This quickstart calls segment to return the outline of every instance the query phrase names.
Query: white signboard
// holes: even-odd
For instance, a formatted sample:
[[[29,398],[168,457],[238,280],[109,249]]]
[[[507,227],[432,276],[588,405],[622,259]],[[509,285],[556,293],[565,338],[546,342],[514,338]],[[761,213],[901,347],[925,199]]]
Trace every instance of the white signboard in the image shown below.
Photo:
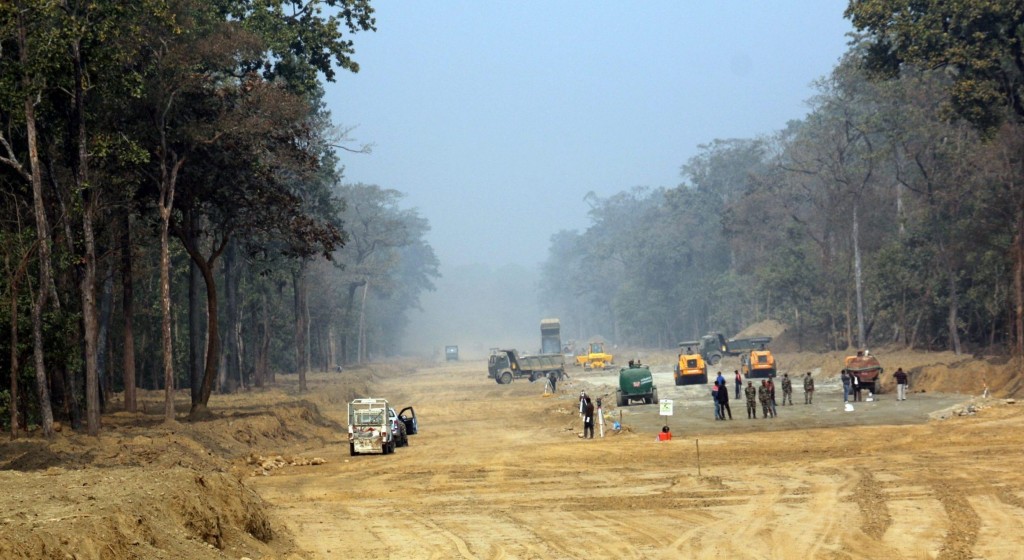
[[[659,401],[660,415],[665,416],[673,416],[673,400],[668,400],[663,399]]]

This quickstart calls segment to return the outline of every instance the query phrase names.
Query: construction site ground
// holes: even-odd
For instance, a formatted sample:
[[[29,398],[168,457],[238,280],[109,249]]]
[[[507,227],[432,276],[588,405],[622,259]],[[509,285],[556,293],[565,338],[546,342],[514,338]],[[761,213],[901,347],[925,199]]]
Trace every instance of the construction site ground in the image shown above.
[[[63,431],[52,442],[31,436],[0,446],[0,558],[459,558],[502,559],[525,558],[1018,559],[1024,549],[1024,413],[1012,398],[1019,375],[983,360],[906,352],[888,356],[885,392],[846,411],[836,378],[842,356],[805,353],[779,356],[794,377],[812,370],[818,388],[812,405],[803,405],[802,384],[795,383],[794,406],[779,407],[779,418],[747,420],[742,398],[731,402],[734,421],[715,421],[707,387],[676,387],[671,381],[671,353],[636,354],[653,368],[661,399],[673,400],[673,416],[661,416],[655,404],[614,408],[614,371],[569,370],[571,377],[551,396],[540,382],[499,385],[487,377],[484,361],[376,364],[343,373],[313,373],[308,391],[299,394],[294,376],[279,376],[277,388],[213,397],[214,420],[169,425],[160,421],[159,392],[145,395],[146,413],[108,415],[100,439]],[[355,396],[386,397],[397,407],[415,406],[421,432],[393,455],[348,456],[344,404]],[[584,440],[577,406],[580,391],[604,398],[605,437]],[[914,372],[907,401],[895,401],[890,374],[898,364]],[[656,442],[656,433],[667,422],[675,435],[671,442]],[[720,364],[731,384],[732,361]],[[188,404],[181,395],[182,418]]]

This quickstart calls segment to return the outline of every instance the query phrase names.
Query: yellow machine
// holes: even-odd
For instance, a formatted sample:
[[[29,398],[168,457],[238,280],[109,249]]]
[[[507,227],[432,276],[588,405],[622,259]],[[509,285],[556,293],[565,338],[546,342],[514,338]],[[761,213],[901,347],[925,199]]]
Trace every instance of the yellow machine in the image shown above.
[[[707,369],[707,365],[700,352],[700,341],[680,342],[680,351],[674,373],[675,385],[708,384]]]
[[[742,369],[745,376],[749,378],[772,378],[776,377],[777,369],[778,365],[772,353],[762,345],[761,349],[753,350],[742,358]]]
[[[613,355],[604,352],[604,342],[589,342],[585,349],[575,356],[577,366],[581,366],[587,369],[603,369],[613,366]]]

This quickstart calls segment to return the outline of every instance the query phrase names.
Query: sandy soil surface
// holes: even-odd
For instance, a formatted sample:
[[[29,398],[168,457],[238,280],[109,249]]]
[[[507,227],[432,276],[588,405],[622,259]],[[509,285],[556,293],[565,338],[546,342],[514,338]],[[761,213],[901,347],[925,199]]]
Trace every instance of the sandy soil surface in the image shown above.
[[[213,419],[163,425],[158,393],[143,395],[146,413],[105,415],[103,435],[97,439],[63,430],[52,442],[30,437],[0,444],[0,558],[229,558],[235,559],[366,558],[941,558],[1018,559],[1024,549],[1024,405],[1002,397],[977,398],[984,386],[1016,387],[1020,376],[983,360],[918,353],[891,355],[884,363],[890,373],[898,363],[913,371],[910,399],[897,403],[889,387],[878,399],[845,412],[834,376],[820,365],[842,362],[837,355],[781,354],[785,372],[813,371],[819,385],[814,405],[805,405],[798,385],[793,407],[780,407],[778,419],[747,420],[742,401],[733,403],[733,421],[715,421],[705,388],[673,386],[668,376],[672,352],[642,355],[655,371],[661,397],[674,400],[674,415],[662,418],[654,405],[615,408],[605,399],[606,436],[583,440],[576,401],[581,390],[595,396],[612,392],[612,373],[570,369],[572,379],[548,396],[539,382],[498,385],[486,378],[484,362],[437,364],[379,364],[338,374],[312,374],[309,393],[298,394],[292,376],[282,376],[278,388],[213,397]],[[397,408],[415,406],[421,432],[393,455],[349,456],[345,435],[345,403],[354,396],[383,396]],[[661,424],[670,423],[675,440],[655,442]],[[186,395],[179,395],[179,411],[187,411]]]
[[[679,404],[671,421],[677,439],[658,444],[654,436],[663,420],[652,405],[623,410],[623,431],[584,441],[576,407],[580,389],[599,394],[609,379],[600,372],[578,374],[554,396],[544,396],[541,384],[518,381],[505,387],[485,378],[483,362],[432,367],[378,384],[377,391],[400,405],[415,405],[422,432],[394,455],[348,457],[342,440],[316,451],[332,460],[318,470],[288,469],[252,481],[256,490],[270,502],[302,551],[311,557],[524,558],[1020,558],[1024,545],[1024,474],[1021,469],[1024,417],[1018,405],[988,399],[974,415],[958,416],[948,412],[966,397],[917,393],[901,403],[888,394],[845,413],[833,383],[823,381],[815,405],[787,407],[773,420],[739,418],[716,423],[702,389],[689,387],[670,393]],[[948,419],[927,422],[928,413],[944,410]],[[609,423],[620,411],[606,411]]]

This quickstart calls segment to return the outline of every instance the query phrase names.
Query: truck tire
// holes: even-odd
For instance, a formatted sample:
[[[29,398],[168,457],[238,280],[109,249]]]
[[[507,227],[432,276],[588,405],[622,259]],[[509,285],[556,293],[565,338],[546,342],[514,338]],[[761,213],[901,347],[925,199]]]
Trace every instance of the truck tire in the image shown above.
[[[880,380],[876,378],[873,383],[873,394],[877,394],[881,393],[881,384]]]
[[[622,407],[627,405],[627,400],[625,399],[621,389],[616,391],[616,402],[617,406]]]
[[[358,454],[355,450],[355,448],[354,443],[350,443],[350,456],[355,456]]]
[[[717,365],[721,360],[722,356],[718,354],[711,354],[708,359],[708,363],[711,365]]]
[[[500,384],[509,384],[513,381],[513,377],[511,373],[507,371],[500,373],[496,380]]]
[[[658,391],[655,387],[652,392],[652,404],[659,404],[659,400]]]

